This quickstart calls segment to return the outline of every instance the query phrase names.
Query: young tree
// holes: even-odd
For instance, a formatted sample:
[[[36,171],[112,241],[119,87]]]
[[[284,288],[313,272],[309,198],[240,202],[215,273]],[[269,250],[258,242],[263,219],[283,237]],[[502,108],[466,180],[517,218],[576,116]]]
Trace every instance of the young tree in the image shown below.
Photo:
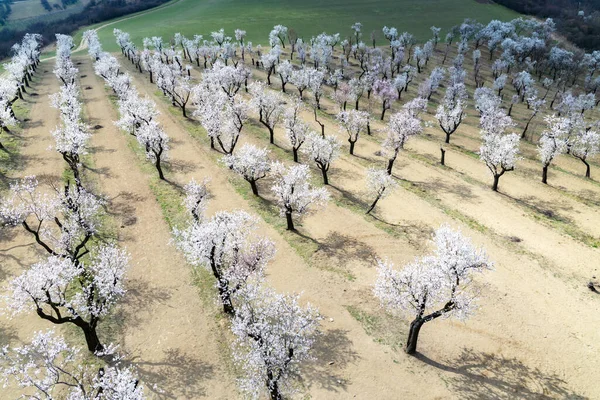
[[[385,114],[386,110],[390,109],[394,101],[398,99],[398,94],[393,84],[388,80],[376,80],[373,86],[373,91],[376,96],[381,99],[382,103],[382,107],[381,120],[383,121]]]
[[[244,376],[241,382],[241,389],[253,398],[258,398],[266,392],[271,400],[282,400],[284,394],[292,394],[294,390],[290,382],[300,374],[300,366],[303,362],[312,360],[311,351],[319,332],[320,316],[317,310],[309,304],[305,307],[299,306],[299,296],[279,294],[270,288],[249,284],[239,295],[241,304],[232,323],[232,330],[236,338],[233,347],[234,361],[244,370]]]
[[[37,242],[49,255],[67,258],[76,263],[89,252],[87,245],[91,238],[98,233],[99,225],[99,215],[104,202],[93,194],[87,191],[82,187],[77,187],[67,184],[63,190],[55,189],[54,193],[49,194],[38,188],[39,184],[35,177],[27,177],[21,181],[12,184],[10,188],[10,194],[4,198],[0,209],[0,216],[5,224],[13,226],[22,225],[28,233],[32,234]]]
[[[201,223],[204,219],[204,214],[208,202],[209,194],[207,186],[208,180],[205,180],[199,184],[193,179],[183,187],[186,194],[184,201],[184,205],[193,218],[196,223]]]
[[[445,143],[450,143],[450,137],[458,128],[462,122],[465,115],[462,105],[462,103],[459,99],[457,102],[450,102],[446,101],[438,106],[436,115],[435,116],[437,119],[441,128],[446,135]]]
[[[271,168],[275,179],[272,189],[279,207],[281,216],[285,216],[287,223],[287,230],[295,231],[293,220],[294,215],[300,217],[308,213],[312,207],[319,207],[325,205],[329,198],[329,194],[325,188],[312,188],[309,183],[310,177],[310,171],[308,165],[294,165],[288,168],[280,163],[273,163]]]
[[[308,125],[304,122],[300,116],[300,114],[303,109],[303,105],[302,101],[298,99],[284,113],[284,127],[289,141],[292,148],[294,162],[298,162],[298,151],[306,139],[309,129]]]
[[[144,147],[146,153],[146,157],[153,162],[161,180],[165,180],[164,174],[162,168],[162,163],[167,156],[167,153],[169,149],[169,138],[157,122],[153,120],[148,123],[144,123],[137,131],[136,137],[140,145]]]
[[[583,130],[577,135],[571,148],[571,154],[582,161],[586,167],[586,171],[585,178],[591,178],[590,164],[588,163],[587,159],[594,156],[600,152],[600,134],[593,130]]]
[[[552,115],[545,118],[547,125],[547,129],[541,133],[542,135],[539,141],[538,150],[543,167],[542,174],[542,182],[547,185],[547,174],[549,166],[555,157],[566,152],[567,150],[567,142],[569,127],[569,123],[568,118],[563,118]]]
[[[383,199],[393,191],[397,186],[397,184],[393,177],[385,170],[381,169],[369,168],[367,175],[367,187],[369,194],[375,198],[366,213],[369,214],[375,207],[379,200]]]
[[[483,249],[478,249],[459,231],[452,230],[449,226],[444,225],[435,232],[433,243],[436,247],[432,255],[417,258],[401,271],[394,270],[391,263],[378,260],[378,278],[375,285],[374,294],[380,301],[383,307],[390,311],[399,311],[415,317],[411,323],[405,351],[411,355],[416,353],[420,329],[424,324],[440,317],[455,317],[463,320],[469,317],[475,309],[477,293],[470,289],[474,274],[491,269],[493,265],[488,259]]]
[[[421,120],[417,117],[413,115],[407,110],[403,110],[391,116],[388,126],[387,136],[382,145],[384,152],[388,157],[387,173],[391,176],[393,165],[399,152],[399,151],[403,149],[406,142],[412,137],[422,132],[422,127]]]
[[[336,118],[344,132],[345,131],[348,135],[348,141],[350,144],[350,154],[354,155],[354,148],[355,144],[359,138],[360,133],[366,129],[369,121],[369,113],[365,111],[350,110],[348,111],[342,111],[337,114]]]
[[[290,61],[289,60],[285,60],[285,61],[281,63],[276,66],[276,71],[280,78],[281,82],[282,90],[285,94],[286,91],[285,88],[286,84],[290,81],[293,71],[293,67]]]
[[[55,324],[72,323],[83,331],[89,351],[95,353],[105,349],[97,334],[97,324],[108,314],[115,304],[126,293],[123,284],[125,271],[128,269],[129,257],[125,252],[112,245],[103,245],[92,255],[87,263],[57,256],[50,256],[45,260],[34,265],[12,281],[10,285],[11,293],[7,304],[14,317],[26,311],[34,310],[38,316]]]
[[[243,211],[226,212],[222,211],[216,213],[212,218],[198,222],[194,221],[184,230],[174,229],[175,242],[192,266],[205,268],[211,272],[215,278],[220,300],[225,314],[233,317],[236,313],[236,308],[234,302],[234,294],[245,286],[250,279],[261,280],[264,273],[264,267],[274,255],[275,249],[273,242],[266,238],[260,238],[254,239],[258,221],[257,218]]]
[[[6,347],[0,350],[0,374],[4,377],[5,384],[12,380],[22,389],[31,388],[37,393],[29,397],[33,399],[49,399],[66,397],[71,400],[105,400],[112,399],[145,400],[143,387],[135,376],[132,367],[121,367],[119,363],[99,367],[91,364],[82,362],[78,349],[74,348],[52,330],[36,332],[31,343],[10,349]]]
[[[302,149],[303,153],[307,155],[316,163],[318,168],[321,170],[323,178],[323,184],[329,185],[327,173],[330,167],[331,162],[332,162],[339,157],[340,144],[334,136],[328,136],[324,137],[314,133],[308,133],[306,143]]]
[[[483,143],[480,149],[480,158],[486,165],[492,174],[493,180],[492,190],[497,191],[500,177],[506,172],[514,170],[515,164],[518,159],[519,147],[519,135],[514,134],[504,135],[486,134],[483,139]]]
[[[225,155],[223,158],[223,163],[229,168],[243,177],[246,181],[250,183],[252,191],[255,196],[259,196],[256,182],[266,176],[270,170],[270,162],[268,158],[268,150],[265,148],[262,149],[246,143],[235,155]]]
[[[253,82],[250,86],[250,92],[253,97],[252,103],[259,114],[259,120],[269,131],[270,139],[270,143],[274,144],[274,129],[281,119],[284,110],[283,106],[284,102],[280,95],[268,90],[262,82]]]

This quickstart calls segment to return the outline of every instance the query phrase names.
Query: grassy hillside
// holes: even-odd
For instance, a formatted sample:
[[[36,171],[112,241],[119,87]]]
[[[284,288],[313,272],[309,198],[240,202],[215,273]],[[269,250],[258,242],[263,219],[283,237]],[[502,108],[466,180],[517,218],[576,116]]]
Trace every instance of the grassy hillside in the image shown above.
[[[232,36],[235,28],[245,29],[248,33],[248,40],[258,43],[265,43],[271,28],[276,24],[282,24],[295,29],[299,36],[306,38],[324,31],[331,33],[338,32],[345,36],[350,34],[350,26],[357,21],[362,22],[364,35],[368,43],[371,30],[376,30],[380,36],[381,28],[385,25],[395,26],[400,31],[410,31],[420,40],[427,40],[431,34],[429,29],[431,25],[441,26],[445,30],[467,18],[474,18],[485,24],[493,19],[509,20],[519,15],[515,12],[494,4],[485,4],[485,0],[326,0],[179,0],[158,10],[115,24],[98,32],[106,50],[113,51],[118,50],[112,35],[113,28],[118,28],[131,33],[134,42],[141,43],[142,37],[155,36],[171,37],[176,31],[188,36],[195,34],[209,35],[211,31],[223,28]],[[383,44],[383,39],[379,38],[379,43]]]

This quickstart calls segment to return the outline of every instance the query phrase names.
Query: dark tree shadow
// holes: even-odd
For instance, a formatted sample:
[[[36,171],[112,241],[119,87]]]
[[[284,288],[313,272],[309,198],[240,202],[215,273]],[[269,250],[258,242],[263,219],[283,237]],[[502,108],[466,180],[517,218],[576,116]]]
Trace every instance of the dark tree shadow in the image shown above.
[[[124,298],[123,303],[126,307],[120,307],[118,314],[119,319],[127,324],[127,327],[134,327],[139,326],[140,322],[139,314],[140,310],[146,311],[154,308],[158,304],[163,303],[171,298],[171,291],[163,288],[151,286],[146,281],[138,280],[128,280],[127,285],[127,294]]]
[[[160,399],[187,398],[196,398],[200,396],[205,396],[206,392],[202,386],[202,381],[211,378],[214,374],[214,367],[210,364],[186,354],[182,354],[180,350],[176,349],[164,350],[164,356],[161,360],[156,362],[131,360],[130,363],[137,369],[140,379],[148,390],[152,392],[155,398]]]
[[[565,381],[556,375],[543,372],[536,368],[531,368],[515,358],[509,358],[496,354],[478,352],[465,348],[457,359],[446,364],[435,361],[422,354],[417,354],[416,358],[434,367],[451,374],[446,381],[453,392],[457,394],[457,398],[479,400],[516,399],[585,399],[587,398],[570,390]]]
[[[329,391],[335,392],[346,391],[349,382],[343,376],[341,372],[348,364],[356,362],[359,358],[357,354],[353,349],[353,344],[347,335],[347,331],[340,329],[326,330],[322,336],[318,338],[313,349],[313,355],[317,360],[303,368],[301,381],[309,388],[316,385]]]
[[[422,189],[428,192],[435,193],[450,193],[454,194],[462,200],[467,202],[474,203],[477,198],[472,192],[471,188],[467,185],[456,183],[458,184],[452,184],[444,183],[440,178],[434,180],[426,182],[412,182],[416,185]]]
[[[332,261],[337,260],[336,264],[339,266],[345,266],[349,260],[359,260],[366,264],[376,265],[377,254],[372,247],[357,239],[348,235],[335,231],[330,233],[324,240],[318,241],[319,247],[316,253],[321,255]]]
[[[115,197],[108,199],[107,205],[105,206],[105,210],[108,214],[118,218],[121,222],[121,226],[129,226],[133,225],[137,222],[136,211],[136,204],[142,204],[145,199],[145,197],[132,193],[133,192],[122,191]]]

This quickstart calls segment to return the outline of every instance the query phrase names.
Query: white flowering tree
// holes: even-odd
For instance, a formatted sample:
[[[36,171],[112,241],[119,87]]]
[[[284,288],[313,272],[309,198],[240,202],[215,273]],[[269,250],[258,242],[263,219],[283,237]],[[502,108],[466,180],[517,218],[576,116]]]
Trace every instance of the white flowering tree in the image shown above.
[[[506,135],[484,135],[482,145],[480,148],[480,158],[486,165],[492,174],[493,178],[492,190],[497,191],[500,177],[506,172],[513,171],[519,154],[519,136],[513,133]]]
[[[465,114],[463,108],[462,101],[459,100],[455,102],[446,101],[438,106],[437,111],[435,116],[437,119],[441,128],[446,136],[445,143],[450,143],[450,136],[458,129],[464,118]]]
[[[379,98],[382,102],[382,107],[381,120],[384,121],[385,112],[390,109],[394,101],[398,99],[399,96],[395,86],[392,82],[386,79],[379,79],[374,82],[373,87],[373,92],[375,96]]]
[[[274,131],[275,127],[281,120],[284,110],[284,102],[280,95],[267,89],[263,82],[253,82],[250,86],[249,91],[253,97],[252,102],[253,106],[258,110],[259,116],[259,122],[265,126],[269,131],[270,139],[270,143],[274,144]]]
[[[321,317],[317,309],[308,304],[303,308],[299,303],[299,295],[280,294],[270,288],[257,285],[248,285],[239,295],[240,305],[232,324],[232,330],[235,336],[235,340],[232,346],[235,363],[243,369],[244,375],[240,381],[241,389],[252,398],[258,399],[265,394],[272,400],[281,400],[284,394],[291,395],[294,391],[292,383],[300,374],[301,363],[313,360],[311,351],[318,336]]]
[[[369,122],[369,113],[365,111],[351,110],[347,111],[342,111],[337,114],[336,118],[341,127],[342,132],[348,133],[348,141],[350,144],[350,148],[349,153],[353,156],[355,144],[359,138],[360,133],[366,130]]]
[[[556,156],[567,152],[568,133],[570,128],[569,118],[563,117],[557,117],[553,115],[545,118],[547,129],[543,131],[538,146],[538,151],[542,165],[542,182],[547,184],[548,168]]]
[[[116,126],[128,133],[134,136],[137,136],[137,132],[143,125],[151,123],[159,114],[156,108],[156,104],[150,99],[146,97],[143,98],[138,96],[137,93],[131,93],[123,98],[119,99],[117,104],[118,104],[120,115],[120,119],[115,122]]]
[[[191,215],[193,219],[197,224],[204,220],[204,213],[208,202],[209,194],[208,187],[207,189],[208,180],[205,180],[201,183],[197,183],[193,178],[189,183],[184,186],[184,189],[186,196],[184,200],[184,205],[186,209]]]
[[[313,132],[308,134],[306,142],[301,151],[316,163],[317,167],[321,170],[324,184],[329,185],[327,172],[329,171],[332,162],[339,157],[340,144],[334,136],[329,136],[323,137]]]
[[[388,157],[387,173],[391,175],[392,171],[393,165],[399,153],[404,147],[405,143],[413,136],[415,136],[421,133],[423,128],[422,127],[421,120],[411,112],[406,109],[392,115],[388,124],[387,136],[382,145],[384,152]]]
[[[302,101],[299,99],[292,104],[292,106],[286,109],[283,115],[284,126],[286,134],[292,148],[294,162],[298,162],[298,152],[305,140],[309,129],[308,125],[304,122],[300,115],[304,108]]]
[[[89,352],[99,352],[104,348],[97,334],[98,323],[106,316],[125,292],[123,285],[124,275],[128,267],[129,257],[125,252],[112,245],[102,245],[93,252],[88,262],[76,261],[66,257],[52,256],[34,265],[10,282],[9,287],[8,307],[14,316],[30,311],[35,311],[39,317],[55,324],[73,324],[83,331]]]
[[[271,170],[275,179],[272,190],[277,202],[281,216],[286,216],[287,230],[295,231],[293,216],[301,217],[306,214],[312,209],[325,205],[329,198],[329,194],[325,188],[313,188],[310,184],[310,171],[308,165],[294,165],[288,168],[280,163],[273,163]]]
[[[586,167],[586,172],[585,177],[590,178],[591,176],[590,165],[588,161],[589,158],[594,156],[600,152],[600,135],[594,130],[583,130],[577,135],[571,148],[571,154],[582,161]]]
[[[259,196],[257,185],[257,181],[267,176],[270,170],[270,162],[268,157],[269,151],[265,148],[259,148],[250,144],[244,144],[236,154],[225,155],[222,160],[225,165],[244,178],[250,184],[252,191],[255,196]]]
[[[397,184],[393,177],[384,169],[369,168],[367,175],[367,189],[370,196],[374,197],[374,199],[366,213],[371,213],[379,201],[389,195],[397,186]]]
[[[444,225],[435,232],[433,239],[435,249],[431,255],[417,258],[400,271],[394,269],[392,263],[378,260],[378,276],[373,292],[386,310],[404,313],[413,319],[411,323],[405,350],[407,354],[416,354],[420,330],[424,324],[440,317],[455,317],[463,320],[469,317],[476,308],[477,291],[473,289],[473,275],[491,269],[492,265],[483,249],[477,249],[461,232]]]
[[[161,180],[165,180],[165,179],[162,167],[162,163],[167,156],[167,153],[169,149],[169,139],[165,132],[155,120],[153,120],[148,123],[142,124],[137,130],[136,138],[141,146],[145,149],[146,157],[153,162]]]
[[[107,400],[112,399],[145,400],[143,387],[135,376],[132,367],[121,367],[119,363],[104,366],[83,362],[80,352],[52,330],[36,332],[30,344],[11,348],[5,347],[0,350],[0,373],[5,383],[14,382],[21,388],[29,391],[30,395],[25,397],[32,399],[51,399],[64,397],[72,400]]]
[[[275,249],[273,242],[266,238],[251,239],[256,237],[257,218],[243,211],[226,212],[222,211],[216,213],[212,218],[193,222],[183,230],[175,229],[174,234],[176,244],[183,252],[187,260],[192,266],[205,268],[211,272],[215,278],[220,300],[226,314],[232,316],[236,313],[233,296],[238,290],[242,289],[249,279],[262,280],[265,266],[274,255]]]
[[[289,60],[285,60],[276,66],[276,72],[280,78],[282,90],[285,94],[286,90],[285,89],[287,83],[290,81],[292,74],[293,70],[293,66]]]
[[[99,227],[99,214],[104,202],[96,196],[82,188],[78,188],[68,184],[62,189],[55,189],[54,194],[38,188],[39,184],[35,177],[27,177],[21,181],[11,184],[10,192],[3,200],[0,210],[0,216],[4,224],[13,226],[22,225],[35,239],[37,244],[41,246],[49,255],[68,258],[76,263],[89,252],[87,245],[92,237],[97,234]]]

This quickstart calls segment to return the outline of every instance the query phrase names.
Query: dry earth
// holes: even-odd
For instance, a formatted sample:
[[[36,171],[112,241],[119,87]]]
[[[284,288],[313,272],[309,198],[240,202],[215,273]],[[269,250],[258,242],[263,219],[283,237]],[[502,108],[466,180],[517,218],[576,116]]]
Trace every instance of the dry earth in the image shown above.
[[[316,305],[324,316],[323,333],[316,350],[317,361],[304,370],[302,391],[314,399],[475,398],[599,398],[600,297],[584,288],[588,280],[597,273],[598,250],[585,241],[598,236],[600,186],[581,177],[582,163],[562,156],[549,178],[551,186],[541,185],[533,145],[524,145],[524,156],[517,171],[502,177],[499,194],[489,190],[490,179],[484,165],[467,153],[478,149],[478,133],[474,116],[453,135],[445,169],[437,164],[442,133],[434,126],[422,137],[411,141],[394,166],[402,187],[379,204],[372,218],[363,215],[368,200],[364,190],[366,166],[385,165],[378,155],[385,125],[375,122],[372,137],[360,137],[354,157],[345,153],[334,163],[329,177],[334,200],[325,209],[303,220],[298,232],[312,247],[309,253],[294,250],[299,239],[266,217],[260,221],[260,232],[275,241],[278,253],[267,269],[269,283],[279,290],[301,292],[303,300]],[[79,57],[81,85],[87,123],[103,127],[94,131],[86,176],[109,201],[107,209],[120,244],[133,254],[126,301],[111,325],[112,334],[128,353],[128,360],[139,368],[142,380],[160,398],[238,398],[228,350],[229,333],[207,285],[194,286],[194,274],[176,249],[169,245],[170,231],[156,194],[179,197],[181,187],[191,179],[210,178],[211,201],[208,214],[221,210],[243,209],[251,212],[273,201],[268,180],[258,183],[264,202],[241,194],[242,183],[220,164],[204,138],[194,134],[198,124],[184,119],[156,94],[156,88],[123,58],[120,63],[130,72],[139,93],[154,97],[161,112],[160,122],[172,140],[166,184],[157,180],[151,167],[140,158],[131,139],[112,124],[118,117],[101,79],[94,75],[90,59]],[[383,313],[371,294],[377,258],[389,258],[398,266],[429,250],[425,242],[434,228],[445,222],[462,229],[474,242],[485,247],[496,269],[478,279],[483,292],[478,312],[468,321],[436,320],[422,329],[418,357],[408,357],[401,350],[409,321]],[[64,166],[56,152],[46,150],[52,143],[50,131],[57,122],[57,112],[49,107],[47,95],[58,90],[58,82],[50,71],[38,76],[30,120],[24,129],[23,166],[13,178],[36,174],[60,176]],[[1,279],[5,282],[40,257],[28,236],[16,229],[1,232]],[[50,327],[32,315],[16,320],[1,319],[2,341],[16,343],[29,339],[32,330]],[[254,118],[240,142],[267,145],[268,134]],[[279,127],[271,156],[290,163],[291,153]],[[327,134],[336,134],[345,145],[345,139],[332,119],[336,106],[324,100]],[[39,70],[52,70],[51,62],[45,62]]]

